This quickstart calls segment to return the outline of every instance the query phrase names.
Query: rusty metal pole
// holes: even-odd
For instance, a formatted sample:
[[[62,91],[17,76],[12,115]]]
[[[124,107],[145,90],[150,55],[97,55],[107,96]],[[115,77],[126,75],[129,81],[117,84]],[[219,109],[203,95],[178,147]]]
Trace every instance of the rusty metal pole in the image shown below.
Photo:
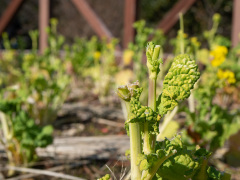
[[[0,19],[0,35],[1,35],[13,17],[16,13],[19,8],[23,2],[23,0],[12,0],[9,4],[8,6],[2,15]]]
[[[158,25],[157,28],[162,29],[165,34],[167,32],[175,25],[179,18],[179,13],[183,12],[182,13],[184,14],[196,1],[197,0],[179,0],[174,6],[164,17]]]
[[[42,54],[47,47],[47,35],[46,28],[48,27],[49,21],[49,0],[39,0],[39,34],[40,32],[39,41],[39,52]]]
[[[97,34],[100,37],[105,37],[109,40],[111,40],[113,37],[112,33],[110,31],[105,25],[102,21],[92,9],[88,4],[86,0],[72,0],[73,3],[80,13],[81,13],[92,28]]]
[[[129,42],[132,42],[134,39],[134,32],[133,23],[135,22],[136,18],[136,1],[138,0],[125,0],[124,17],[124,32],[123,47],[126,48],[127,48]]]
[[[234,0],[233,7],[233,14],[232,29],[232,45],[233,47],[237,45],[240,41],[240,36],[239,38],[240,32],[240,0]]]

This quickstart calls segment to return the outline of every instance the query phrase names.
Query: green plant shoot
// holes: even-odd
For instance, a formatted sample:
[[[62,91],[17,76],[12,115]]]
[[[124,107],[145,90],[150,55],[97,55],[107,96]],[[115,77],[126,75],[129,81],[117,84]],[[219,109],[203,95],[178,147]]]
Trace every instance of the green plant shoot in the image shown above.
[[[156,99],[156,85],[158,74],[160,71],[159,66],[162,61],[159,56],[161,47],[150,42],[147,46],[146,52],[147,60],[147,65],[149,73],[149,89],[148,106],[141,105],[139,99],[143,90],[140,86],[138,82],[119,87],[117,93],[118,95],[126,104],[128,114],[128,118],[125,124],[126,129],[130,137],[131,180],[139,180],[164,179],[168,180],[185,179],[230,179],[230,175],[226,173],[222,173],[207,165],[211,153],[207,152],[205,149],[197,148],[193,151],[189,151],[186,146],[183,145],[180,134],[176,136],[171,140],[166,139],[161,142],[156,141],[156,136],[159,132],[159,124],[160,120],[168,111],[172,111],[178,104],[181,101],[187,99],[190,95],[190,91],[200,76],[196,62],[186,54],[182,54],[175,57],[169,70],[164,79],[162,92]]]

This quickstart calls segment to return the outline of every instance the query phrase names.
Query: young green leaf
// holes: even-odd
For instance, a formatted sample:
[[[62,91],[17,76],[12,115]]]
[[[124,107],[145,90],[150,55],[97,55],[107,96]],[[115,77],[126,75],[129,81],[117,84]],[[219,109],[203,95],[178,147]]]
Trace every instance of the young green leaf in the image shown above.
[[[210,179],[223,180],[229,180],[231,179],[231,175],[225,172],[221,172],[216,170],[215,168],[211,167],[210,166],[207,170],[208,175]]]
[[[212,167],[208,167],[208,160],[211,155],[212,154],[205,149],[201,148],[194,151],[192,151],[188,150],[186,146],[183,145],[181,138],[181,136],[177,135],[174,139],[170,140],[165,139],[165,141],[161,142],[159,142],[157,149],[170,148],[175,149],[177,152],[172,156],[166,159],[162,164],[158,170],[156,174],[156,179],[177,180],[175,179],[182,180],[186,180],[190,179],[197,180],[209,179],[224,180],[230,180],[231,176],[227,173],[218,171]]]
[[[199,168],[200,164],[197,159],[193,158],[192,153],[192,152],[187,150],[187,147],[183,145],[181,138],[181,136],[177,135],[174,139],[170,140],[165,140],[165,142],[160,144],[162,147],[166,147],[167,148],[171,147],[175,149],[176,149],[177,153],[172,156],[165,161],[164,162],[158,170],[156,176],[156,177],[160,179],[161,178],[171,180],[176,180],[174,179],[182,180],[186,180],[190,178],[195,174],[197,169]]]
[[[162,116],[168,112],[168,111],[173,110],[174,107],[178,105],[178,101],[183,100],[189,97],[190,95],[190,90],[193,89],[195,82],[199,79],[200,75],[196,62],[192,59],[186,54],[181,54],[174,58],[174,60],[163,82],[163,91],[159,98],[160,102],[159,107],[158,105],[159,113]]]
[[[163,141],[164,146],[157,150],[156,153],[152,153],[147,155],[141,155],[138,160],[139,160],[139,165],[140,169],[142,172],[142,179],[145,180],[151,180],[155,175],[159,168],[166,160],[178,152],[176,150],[174,145],[172,145],[168,144],[168,140],[166,138],[164,142]]]

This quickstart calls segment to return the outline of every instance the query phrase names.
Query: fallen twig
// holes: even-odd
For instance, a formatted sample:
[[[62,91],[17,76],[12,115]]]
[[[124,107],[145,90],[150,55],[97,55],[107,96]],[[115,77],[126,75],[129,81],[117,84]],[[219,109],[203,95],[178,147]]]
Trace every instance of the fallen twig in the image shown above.
[[[81,160],[80,162],[69,165],[62,165],[54,167],[47,169],[49,171],[61,171],[65,169],[69,169],[78,167],[84,165],[88,164],[91,162],[87,160]],[[40,175],[38,174],[34,174],[30,173],[32,174],[26,174],[20,175],[16,177],[10,178],[7,180],[13,180],[26,179],[35,177]],[[2,180],[1,177],[0,175],[0,179]],[[6,168],[5,170],[7,170]]]
[[[92,172],[87,166],[83,166],[84,171],[89,175],[90,178],[91,176],[91,179],[94,179],[94,176]]]
[[[22,172],[26,172],[30,173],[43,175],[56,177],[64,179],[73,180],[85,180],[87,179],[79,178],[74,176],[68,175],[61,173],[54,172],[47,170],[42,170],[29,168],[25,168],[10,166],[5,167],[9,170],[19,171]],[[10,179],[5,179],[8,180],[13,180],[13,178],[8,178]]]
[[[130,180],[131,175],[131,171],[129,171],[125,177],[124,180]]]
[[[90,165],[91,170],[94,171],[95,175],[96,176],[100,176],[102,174],[96,167],[92,165],[91,167]]]
[[[124,128],[124,123],[121,123],[115,122],[101,118],[96,118],[91,121],[101,124],[105,124],[111,126],[117,127],[121,127]]]

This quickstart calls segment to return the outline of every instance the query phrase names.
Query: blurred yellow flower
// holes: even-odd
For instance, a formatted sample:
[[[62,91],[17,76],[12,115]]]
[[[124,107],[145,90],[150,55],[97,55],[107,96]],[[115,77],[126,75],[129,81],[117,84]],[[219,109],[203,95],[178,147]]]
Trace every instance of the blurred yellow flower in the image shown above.
[[[180,39],[182,36],[184,40],[185,39],[189,36],[188,35],[187,33],[182,33],[182,31],[180,29],[178,33],[177,39]]]
[[[97,61],[99,60],[101,56],[101,52],[99,51],[95,51],[94,56],[94,60]]]
[[[236,52],[237,56],[240,56],[240,50],[239,48]],[[239,39],[240,39],[240,38],[239,37]]]
[[[132,60],[132,56],[133,58],[134,52],[131,50],[125,50],[123,54],[123,61],[124,65],[130,65],[130,64]]]
[[[225,61],[226,57],[226,56],[228,52],[227,48],[224,46],[216,46],[210,53],[211,58],[212,56],[212,60],[211,62],[212,66],[217,67],[219,66]]]
[[[116,84],[119,85],[124,85],[130,82],[131,78],[133,77],[133,73],[132,70],[128,69],[124,70],[123,70],[119,72],[115,75]]]
[[[34,55],[32,54],[25,54],[23,58],[25,61],[30,61],[34,59]]]
[[[235,75],[233,72],[228,70],[224,71],[221,69],[219,69],[217,75],[219,79],[223,79],[228,80],[226,81],[230,84],[234,84],[236,82]]]
[[[2,52],[2,56],[3,60],[8,61],[9,61],[9,62],[14,60],[14,56],[15,52],[14,50],[6,50]]]
[[[197,40],[197,37],[191,37],[191,41],[194,42],[198,41]]]
[[[108,49],[113,49],[113,44],[112,43],[108,43],[107,46]]]

